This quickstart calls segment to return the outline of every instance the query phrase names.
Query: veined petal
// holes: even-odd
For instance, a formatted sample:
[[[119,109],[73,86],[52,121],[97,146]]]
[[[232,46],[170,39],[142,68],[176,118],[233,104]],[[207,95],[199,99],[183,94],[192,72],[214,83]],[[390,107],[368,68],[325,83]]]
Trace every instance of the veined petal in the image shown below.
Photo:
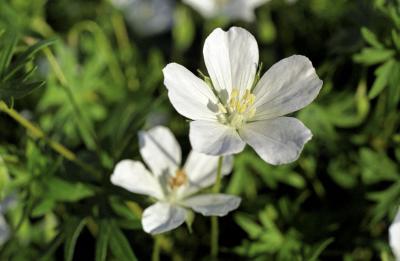
[[[215,29],[207,38],[204,44],[203,53],[206,66],[214,86],[222,99],[226,99],[231,92],[233,87],[243,91],[247,88],[251,88],[253,83],[257,68],[259,59],[258,46],[256,41],[252,34],[244,29],[237,27],[231,27],[228,32],[226,32],[219,28]]]
[[[172,205],[168,203],[162,202],[157,202],[144,210],[142,217],[142,225],[145,232],[152,234],[158,234],[172,230],[179,226],[185,221],[186,217],[186,210],[180,207]]]
[[[209,120],[216,119],[215,107],[218,101],[211,89],[205,82],[197,77],[183,66],[175,63],[170,63],[163,69],[164,79],[164,84],[167,88],[170,101],[176,110],[182,115],[193,120]]]
[[[298,110],[306,106],[314,100],[318,94],[322,86],[322,81],[319,79],[311,62],[307,57],[299,55],[294,55],[280,61],[272,66],[262,77],[256,86],[253,93],[256,98],[254,106],[256,107],[256,114],[252,120],[261,120],[279,117]]]
[[[141,162],[130,160],[122,160],[117,164],[111,177],[111,183],[117,186],[119,186],[131,192],[151,196],[159,199],[163,198],[163,193],[161,189],[160,185],[154,176],[146,170],[144,166]]]
[[[275,119],[254,122],[246,124],[240,132],[241,137],[252,147],[262,159],[271,164],[276,165],[288,163],[295,161],[299,156],[303,148],[305,143],[311,139],[312,135],[310,130],[304,126],[302,122],[294,118],[288,117],[280,117]]]
[[[393,253],[395,255],[396,259],[396,260],[400,260],[400,211],[398,211],[394,220],[392,224],[390,225],[389,230],[389,243]]]
[[[196,212],[200,213],[205,216],[226,216],[229,212],[238,208],[241,202],[241,198],[236,196],[224,194],[205,194],[191,197],[187,199],[183,202],[184,205],[191,208]]]
[[[206,154],[211,155],[228,155],[238,153],[242,151],[245,147],[245,143],[240,137],[235,129],[229,126],[223,125],[217,122],[207,121],[191,121],[190,126],[189,137],[193,150]]]
[[[168,128],[161,126],[157,126],[147,131],[140,131],[138,135],[139,137],[140,152],[144,161],[154,174],[157,176],[167,172],[167,171],[174,172],[178,169],[181,163],[181,149],[177,141],[172,133]]]
[[[189,184],[185,189],[184,194],[187,195],[193,194],[201,189],[208,187],[215,183],[216,180],[219,157],[215,156],[211,156],[201,153],[195,151],[191,151],[186,162],[184,166],[185,173],[186,173],[189,180]],[[223,158],[222,171],[222,175],[226,175],[230,173],[232,169],[233,161],[233,156],[226,156]]]

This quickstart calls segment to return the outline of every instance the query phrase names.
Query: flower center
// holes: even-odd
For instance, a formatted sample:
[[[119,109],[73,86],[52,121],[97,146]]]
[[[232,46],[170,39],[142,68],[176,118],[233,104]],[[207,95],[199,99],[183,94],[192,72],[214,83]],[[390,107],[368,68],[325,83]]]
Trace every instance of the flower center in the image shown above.
[[[251,91],[247,89],[241,97],[238,88],[234,88],[231,93],[230,97],[226,105],[218,104],[219,120],[222,123],[227,124],[237,129],[241,128],[245,122],[249,120],[255,116],[256,110],[254,106],[255,99],[255,95],[250,92]]]
[[[169,181],[168,182],[169,185],[172,190],[176,189],[187,183],[188,178],[184,170],[180,169],[176,171],[175,176],[170,177]]]

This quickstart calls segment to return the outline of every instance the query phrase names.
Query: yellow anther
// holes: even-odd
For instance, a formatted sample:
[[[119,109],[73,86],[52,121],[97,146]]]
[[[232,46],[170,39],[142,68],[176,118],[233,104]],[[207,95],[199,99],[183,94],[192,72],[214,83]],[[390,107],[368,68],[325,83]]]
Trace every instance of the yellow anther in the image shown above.
[[[169,181],[169,186],[173,189],[177,188],[183,185],[187,182],[187,176],[184,170],[180,169],[176,171],[175,176],[171,177]]]
[[[248,103],[249,105],[253,105],[255,101],[255,95],[254,94],[250,94],[248,99]]]
[[[219,111],[220,113],[219,117],[222,117],[218,120],[225,124],[227,123],[236,128],[240,128],[246,121],[251,119],[256,114],[256,110],[253,106],[255,99],[255,95],[251,93],[249,89],[244,90],[244,92],[240,92],[238,88],[232,88],[229,98],[226,105],[218,104]]]
[[[238,97],[239,93],[237,88],[233,88],[232,90],[230,99],[236,99]]]
[[[247,104],[245,103],[241,103],[243,104],[239,104],[237,107],[237,112],[239,112],[241,114],[245,112],[247,108]]]

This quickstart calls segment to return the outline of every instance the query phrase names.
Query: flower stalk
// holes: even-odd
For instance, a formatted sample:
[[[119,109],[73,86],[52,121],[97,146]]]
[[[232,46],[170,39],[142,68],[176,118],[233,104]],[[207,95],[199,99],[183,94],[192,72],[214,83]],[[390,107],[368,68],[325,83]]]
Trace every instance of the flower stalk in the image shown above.
[[[217,216],[213,216],[212,218],[211,216],[211,250],[210,248],[211,253],[211,257],[215,260],[217,259],[219,250],[219,244],[218,240],[219,236],[219,229],[218,218]],[[219,193],[221,185],[222,169],[223,160],[223,156],[220,156],[218,160],[217,174],[216,181],[213,188],[212,187],[213,193]]]

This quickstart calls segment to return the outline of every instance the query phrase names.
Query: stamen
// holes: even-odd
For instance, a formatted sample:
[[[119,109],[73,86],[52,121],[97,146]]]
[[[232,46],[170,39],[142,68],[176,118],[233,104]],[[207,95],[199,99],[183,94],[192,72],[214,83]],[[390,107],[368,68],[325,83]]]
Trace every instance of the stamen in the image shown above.
[[[256,110],[253,106],[255,99],[255,95],[251,93],[250,89],[246,89],[242,96],[240,98],[240,92],[238,88],[233,88],[229,98],[226,105],[218,104],[219,112],[219,121],[224,124],[228,124],[236,128],[240,128],[246,121],[255,116]]]
[[[171,177],[169,181],[169,186],[173,189],[175,189],[185,184],[186,184],[187,180],[187,176],[184,170],[180,169],[176,171],[175,176]]]

